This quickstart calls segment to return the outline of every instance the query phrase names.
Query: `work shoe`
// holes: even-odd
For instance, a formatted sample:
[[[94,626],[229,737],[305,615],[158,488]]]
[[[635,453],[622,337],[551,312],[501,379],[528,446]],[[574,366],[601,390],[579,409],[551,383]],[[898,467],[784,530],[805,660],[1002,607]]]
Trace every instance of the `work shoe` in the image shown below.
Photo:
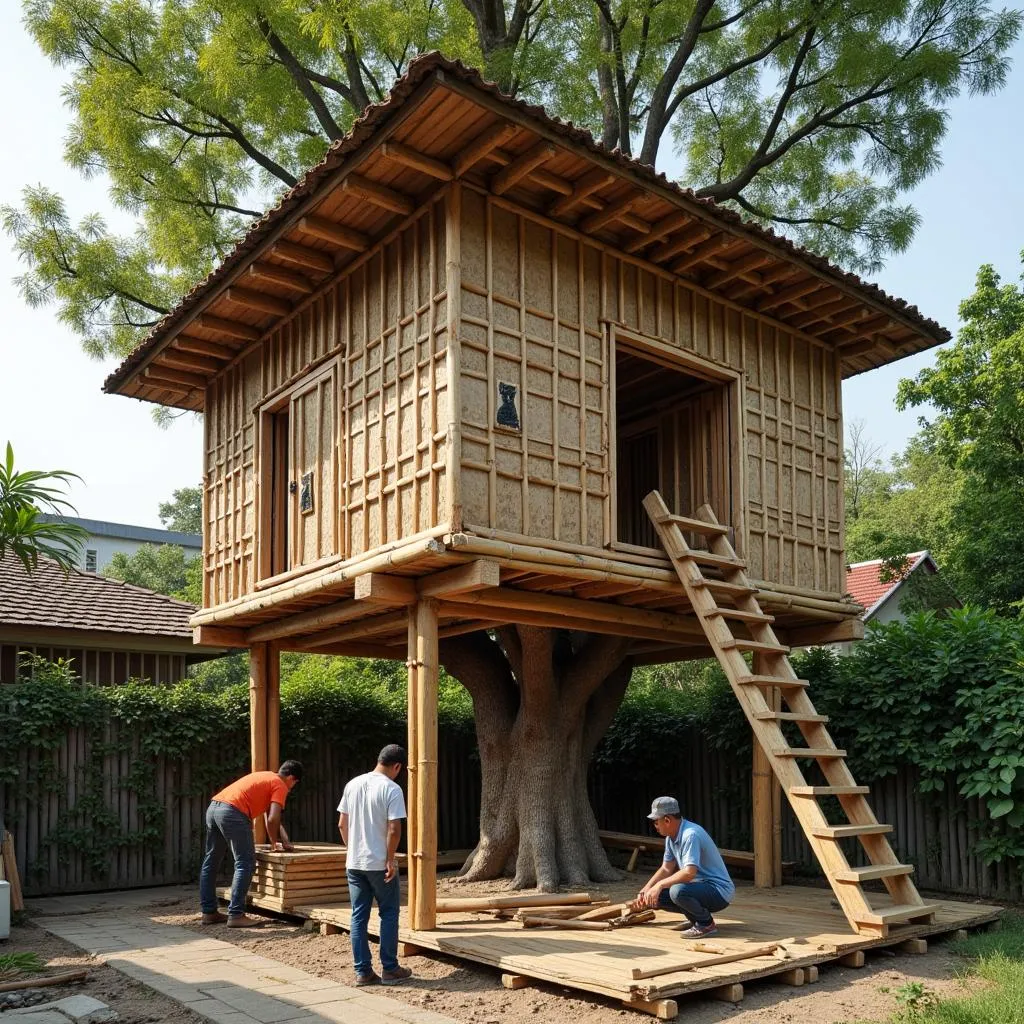
[[[412,973],[411,969],[404,967],[399,967],[393,970],[382,970],[380,980],[383,985],[393,985],[406,980],[412,977]]]
[[[227,916],[217,911],[210,913],[203,912],[201,922],[204,925],[224,924],[228,920]]]
[[[717,927],[713,919],[705,924],[701,924],[695,923],[681,933],[681,937],[688,938],[702,938],[712,936],[718,933]]]
[[[229,916],[227,920],[227,927],[232,928],[245,928],[260,927],[267,923],[264,919],[259,919],[243,914],[241,915]]]
[[[381,978],[375,973],[371,971],[369,974],[357,974],[355,982],[355,987],[363,987],[378,984],[381,982]]]

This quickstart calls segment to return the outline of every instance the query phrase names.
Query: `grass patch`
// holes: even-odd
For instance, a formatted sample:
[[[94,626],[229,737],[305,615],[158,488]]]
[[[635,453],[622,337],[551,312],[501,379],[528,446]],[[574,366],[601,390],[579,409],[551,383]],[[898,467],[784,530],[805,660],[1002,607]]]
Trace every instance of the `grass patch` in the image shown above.
[[[28,952],[17,952],[13,953],[0,954],[0,982],[15,980],[22,975],[41,972],[45,967],[45,963],[36,953]]]

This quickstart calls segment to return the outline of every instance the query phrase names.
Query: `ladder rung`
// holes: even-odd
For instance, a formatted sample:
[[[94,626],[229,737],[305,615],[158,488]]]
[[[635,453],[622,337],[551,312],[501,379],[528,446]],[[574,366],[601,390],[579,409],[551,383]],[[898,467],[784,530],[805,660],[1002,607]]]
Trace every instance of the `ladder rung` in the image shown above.
[[[732,583],[713,579],[703,578],[687,585],[699,588],[706,588],[723,596],[740,597],[754,596],[758,593],[758,589],[748,585]]]
[[[728,526],[703,521],[684,516],[671,514],[658,522],[673,523],[682,529],[710,536],[723,536],[728,534],[729,530]]]
[[[867,795],[870,791],[869,786],[855,785],[848,786],[798,786],[790,788],[788,792],[790,796],[811,797],[841,796],[852,795]]]
[[[688,557],[699,564],[720,568],[731,569],[746,569],[746,563],[738,558],[728,556],[718,555],[703,549],[690,548],[683,554],[677,557],[681,559]]]
[[[867,835],[880,835],[892,832],[892,826],[887,824],[872,824],[864,825],[823,826],[812,828],[812,834],[818,838],[829,839],[839,839]]]
[[[722,642],[720,646],[724,649],[735,649],[741,651],[746,651],[784,655],[790,653],[790,648],[781,644],[742,638],[733,638]]]
[[[777,757],[837,759],[846,758],[846,751],[835,747],[805,748],[787,748],[772,749],[772,754]]]
[[[774,616],[764,613],[731,608],[723,608],[719,607],[704,613],[709,617],[720,617],[737,621],[770,624],[775,621]]]
[[[880,925],[903,922],[920,917],[931,916],[939,909],[939,905],[923,903],[919,904],[909,904],[893,905],[864,912],[859,912],[854,916],[857,924]]]
[[[785,678],[767,675],[751,674],[737,676],[737,683],[741,685],[755,685],[769,688],[776,687],[783,689],[792,689],[805,688],[809,686],[809,680]]]
[[[770,710],[756,712],[754,717],[759,720],[790,721],[810,723],[827,723],[829,720],[829,716],[819,714],[815,714],[796,712],[787,712]]]
[[[892,865],[870,865],[863,867],[848,868],[833,872],[832,877],[837,881],[845,883],[859,883],[867,881],[912,874],[914,870],[913,865],[899,864]]]

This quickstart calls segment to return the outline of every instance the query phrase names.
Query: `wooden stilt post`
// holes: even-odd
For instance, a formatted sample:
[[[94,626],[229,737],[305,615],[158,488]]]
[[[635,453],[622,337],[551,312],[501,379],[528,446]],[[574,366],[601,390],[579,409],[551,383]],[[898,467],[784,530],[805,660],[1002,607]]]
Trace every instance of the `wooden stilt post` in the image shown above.
[[[267,707],[269,644],[265,643],[252,644],[250,651],[250,730],[251,772],[267,770]],[[260,843],[266,842],[266,833],[264,821],[260,820],[255,823],[255,842]]]
[[[280,745],[280,650],[276,644],[268,644],[266,701],[267,705],[266,739],[267,749],[267,770],[276,770],[281,764]]]
[[[753,749],[752,802],[752,821],[754,864],[754,884],[759,887],[773,887],[781,885],[781,788],[775,778],[769,758],[755,737]],[[766,673],[764,654],[754,653],[753,673]],[[781,707],[781,692],[776,689],[765,694],[771,706],[777,710]]]
[[[416,853],[419,849],[418,833],[419,815],[417,808],[417,796],[419,787],[418,722],[419,667],[417,660],[417,609],[414,604],[409,610],[408,621],[407,660],[408,677],[407,700],[407,755],[408,759],[407,808],[407,827],[406,842],[409,855],[407,859],[408,912],[410,927],[414,927],[413,918],[419,880]]]
[[[410,859],[410,879],[416,878],[413,888],[415,899],[410,904],[410,925],[415,930],[432,930],[436,923],[437,799],[438,738],[437,733],[438,631],[437,602],[419,601],[415,609],[415,656],[411,674],[415,681],[415,735],[416,763],[413,807],[415,844]]]

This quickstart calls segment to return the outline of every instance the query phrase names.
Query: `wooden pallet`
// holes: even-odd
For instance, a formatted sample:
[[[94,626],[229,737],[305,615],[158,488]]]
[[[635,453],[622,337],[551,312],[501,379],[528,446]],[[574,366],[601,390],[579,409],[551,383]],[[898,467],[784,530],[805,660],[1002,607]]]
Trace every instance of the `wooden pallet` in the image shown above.
[[[852,928],[860,934],[886,936],[893,927],[931,922],[936,905],[923,902],[910,876],[914,868],[899,862],[886,836],[892,828],[878,822],[867,800],[867,787],[858,786],[844,759],[847,753],[836,747],[826,727],[827,718],[817,713],[807,691],[806,681],[798,679],[789,659],[789,648],[780,643],[772,627],[773,618],[762,611],[741,561],[728,538],[728,528],[719,523],[709,505],[702,505],[693,518],[672,514],[658,491],[651,491],[643,503],[717,657],[750,724]],[[868,868],[851,867],[839,843],[845,838],[857,838],[871,862]],[[716,569],[730,586],[733,604],[720,605],[705,573],[704,565]],[[861,884],[868,879],[882,881],[891,899],[884,905],[873,905]],[[839,801],[848,822],[837,826],[828,821],[819,801],[829,796]],[[815,760],[828,783],[824,786],[809,785],[798,762]],[[795,724],[803,738],[804,746],[791,746],[782,724]],[[709,549],[690,546],[684,533],[701,537]],[[753,655],[754,669],[749,666],[745,654]],[[738,625],[750,635],[735,633]]]

